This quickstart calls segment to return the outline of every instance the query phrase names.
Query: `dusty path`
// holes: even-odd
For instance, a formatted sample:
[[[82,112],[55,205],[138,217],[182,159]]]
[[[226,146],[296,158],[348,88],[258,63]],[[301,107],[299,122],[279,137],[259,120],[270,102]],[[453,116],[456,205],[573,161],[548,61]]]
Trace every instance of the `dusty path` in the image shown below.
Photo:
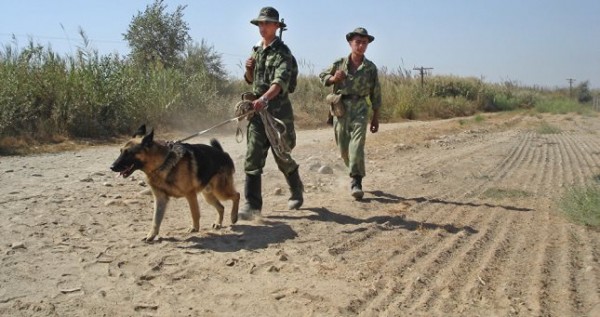
[[[479,124],[470,119],[429,122],[417,122],[383,125],[380,133],[368,136],[368,176],[364,181],[366,193],[363,203],[350,200],[347,178],[334,149],[331,130],[300,131],[295,152],[306,188],[304,210],[286,211],[287,190],[284,179],[269,157],[264,183],[265,207],[263,220],[239,223],[217,231],[209,228],[216,213],[202,201],[201,233],[186,234],[191,219],[184,200],[171,201],[157,244],[141,242],[151,223],[152,196],[145,195],[141,172],[134,173],[134,180],[117,179],[107,168],[118,153],[118,146],[91,147],[80,151],[24,157],[0,157],[0,316],[481,316],[600,316],[600,233],[569,223],[557,214],[556,200],[567,188],[596,182],[600,173],[600,118],[569,115],[565,116],[491,116]],[[243,190],[242,162],[245,148],[228,135],[219,138],[238,166],[236,178],[239,192]],[[561,134],[539,134],[534,128],[543,121],[562,129]],[[316,171],[322,165],[331,166],[334,174],[321,174]],[[196,138],[195,142],[207,142],[207,138]]]

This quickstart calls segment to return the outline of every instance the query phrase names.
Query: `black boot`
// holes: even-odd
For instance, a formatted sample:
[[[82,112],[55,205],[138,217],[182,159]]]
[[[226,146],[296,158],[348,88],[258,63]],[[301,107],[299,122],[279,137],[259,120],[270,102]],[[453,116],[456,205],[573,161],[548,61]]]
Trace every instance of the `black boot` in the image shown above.
[[[240,219],[245,220],[250,220],[261,213],[262,206],[261,183],[261,175],[254,175],[246,174],[244,193],[246,202],[239,212]]]
[[[303,202],[303,195],[304,187],[299,175],[298,168],[295,171],[288,175],[286,175],[286,180],[289,186],[291,195],[288,201],[288,209],[298,209],[302,206]]]
[[[362,176],[352,176],[351,187],[351,194],[356,200],[360,200],[364,197],[364,193],[362,189]]]

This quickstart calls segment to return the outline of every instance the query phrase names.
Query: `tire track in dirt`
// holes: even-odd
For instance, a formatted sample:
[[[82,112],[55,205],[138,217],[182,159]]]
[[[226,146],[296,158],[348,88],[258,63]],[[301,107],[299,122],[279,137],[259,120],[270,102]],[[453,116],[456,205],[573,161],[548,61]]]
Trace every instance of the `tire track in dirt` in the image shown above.
[[[580,254],[579,258],[581,262],[580,266],[578,267],[579,271],[578,281],[583,288],[588,290],[587,292],[583,292],[582,297],[584,297],[587,303],[591,303],[592,306],[600,303],[600,282],[598,265],[599,259],[598,248],[593,247],[599,245],[591,235],[588,229],[582,229],[578,237],[582,242],[580,244]]]
[[[532,236],[537,231],[541,235],[530,237],[534,241],[538,241],[532,251],[536,256],[536,264],[529,267],[531,281],[526,294],[528,298],[518,306],[524,306],[535,315],[555,315],[558,310],[558,315],[564,315],[574,313],[578,315],[582,313],[580,309],[580,295],[574,290],[578,289],[573,284],[574,279],[572,265],[569,261],[570,252],[576,252],[576,248],[565,235],[565,226],[545,212],[545,217],[538,216],[533,219],[536,226],[541,226],[541,230],[530,231]],[[575,183],[584,182],[585,175],[579,167],[585,164],[581,150],[569,136],[563,134],[549,137],[551,144],[556,144],[556,149],[550,152],[553,156],[550,160],[559,165],[549,169],[554,170],[557,166],[558,174],[547,182],[557,184],[568,182]],[[541,190],[553,191],[545,185]],[[523,269],[527,269],[527,264],[523,263]],[[556,277],[556,281],[548,282]],[[527,303],[532,306],[527,308]]]
[[[572,149],[579,157],[581,163],[580,167],[583,174],[583,182],[582,184],[586,185],[590,183],[589,180],[598,175],[598,169],[597,169],[600,164],[600,157],[597,155],[593,156],[594,151],[593,148],[600,149],[598,143],[594,142],[591,144],[587,141],[592,141],[582,135],[575,135],[571,134],[567,136],[567,137]]]
[[[551,292],[546,300],[551,308],[550,312],[557,311],[561,314],[572,314],[583,315],[587,309],[598,302],[597,287],[580,287],[588,283],[589,279],[581,278],[580,270],[582,253],[580,241],[582,237],[576,233],[572,226],[555,222],[555,226],[560,227],[549,229],[555,234],[548,251],[546,265],[550,265],[554,259],[557,263],[545,271],[552,272],[549,276],[558,276],[557,281],[548,285]],[[571,167],[571,173],[576,174],[574,184],[581,186],[589,183],[593,173],[592,167],[594,160],[582,146],[580,138],[575,138],[573,133],[568,133],[555,136],[559,143],[564,145],[565,151],[570,154],[573,159],[573,164],[567,166]],[[563,305],[568,302],[568,306]]]
[[[597,287],[591,286],[589,279],[581,278],[578,273],[580,269],[574,259],[581,258],[580,254],[585,252],[576,241],[569,233],[574,234],[572,228],[563,223],[560,218],[554,218],[548,215],[545,220],[546,229],[540,231],[546,233],[543,253],[537,256],[539,265],[533,266],[543,268],[533,276],[541,279],[530,288],[530,293],[537,292],[540,302],[544,303],[536,313],[541,314],[553,314],[558,311],[562,314],[573,313],[577,315],[582,315],[586,309],[598,302],[598,296]],[[587,184],[593,173],[592,167],[597,163],[597,159],[591,156],[588,146],[579,137],[575,138],[576,134],[572,133],[564,133],[551,136],[551,139],[558,145],[559,165],[560,177],[553,182],[567,183],[566,179],[570,179],[570,184]],[[550,284],[545,281],[558,274],[562,277],[557,281]],[[555,200],[564,193],[555,189],[551,196]],[[564,163],[565,157],[570,161],[566,164]],[[595,258],[588,252],[587,257]],[[569,303],[568,307],[563,303]],[[585,288],[580,285],[587,285]]]
[[[449,304],[458,302],[457,293],[470,281],[477,281],[482,283],[485,278],[485,274],[477,273],[473,270],[472,265],[478,263],[485,268],[492,258],[501,258],[498,254],[505,254],[507,248],[511,245],[508,232],[515,221],[514,213],[508,213],[508,220],[502,212],[489,210],[494,217],[486,222],[485,232],[472,239],[462,247],[457,249],[447,261],[436,263],[438,267],[428,271],[437,281],[436,285],[424,285],[425,287],[417,297],[408,300],[411,304],[406,307],[411,311],[417,312],[423,309],[432,309],[438,312],[457,310]],[[446,303],[447,307],[439,307]],[[473,302],[471,299],[463,302]]]
[[[544,306],[534,305],[526,308],[538,315],[542,311],[551,313],[556,309],[547,307],[550,303],[547,298],[554,298],[566,285],[569,292],[562,302],[568,299],[571,304],[568,313],[582,314],[581,306],[589,307],[596,302],[597,294],[595,287],[591,300],[581,300],[587,295],[578,293],[576,285],[581,285],[584,281],[576,279],[577,267],[570,259],[577,258],[574,254],[582,251],[572,242],[573,238],[567,241],[563,235],[548,240],[547,234],[548,230],[554,232],[554,228],[549,228],[550,225],[555,226],[557,221],[552,221],[547,217],[539,217],[540,212],[530,214],[535,218],[523,221],[545,226],[540,230],[526,230],[527,235],[516,234],[521,239],[509,244],[514,246],[512,254],[514,259],[507,263],[516,263],[513,268],[502,269],[500,265],[497,269],[493,270],[510,276],[493,275],[495,280],[502,281],[508,278],[509,284],[518,285],[522,276],[515,280],[510,281],[511,276],[518,276],[523,274],[513,274],[509,272],[527,272],[528,267],[527,263],[518,264],[520,252],[515,252],[523,245],[528,246],[524,239],[532,241],[538,241],[536,231],[546,236],[540,238],[544,242],[537,248],[537,252],[548,249],[547,243],[554,243],[563,246],[555,249],[558,254],[545,253],[545,257],[540,262],[545,263],[551,263],[548,258],[559,257],[561,262],[552,266],[553,270],[557,267],[564,269],[556,273],[562,276],[570,276],[570,278],[560,282],[552,293],[543,298]],[[533,191],[538,196],[548,189],[548,184],[556,184],[568,177],[573,179],[577,182],[585,182],[585,175],[590,174],[578,167],[590,166],[589,155],[577,145],[574,138],[570,136],[558,136],[550,138],[555,142],[549,142],[548,145],[557,144],[539,154],[542,172],[558,170],[557,176],[542,177],[540,181],[535,181],[536,186]],[[520,307],[536,301],[529,300],[521,301],[521,294],[516,290],[511,290],[508,298],[512,300],[511,310],[518,312]],[[572,164],[563,165],[575,167],[569,170],[565,170],[560,163],[565,152]],[[522,221],[520,221],[514,231],[518,233],[524,231],[519,228]],[[573,175],[573,169],[578,171],[578,177]],[[496,289],[498,295],[504,296],[500,290]],[[497,295],[495,301],[502,303]],[[540,274],[535,274],[536,278],[540,278]],[[508,261],[497,262],[492,263],[503,263]],[[551,269],[547,267],[546,272]],[[539,290],[538,286],[533,288]],[[548,276],[555,276],[555,273]]]
[[[569,264],[569,260],[568,239],[566,235],[565,225],[554,228],[551,228],[548,242],[544,251],[544,259],[542,265],[542,273],[541,278],[542,282],[541,295],[541,316],[574,316],[572,309],[578,307],[574,302],[573,293],[573,289],[570,271],[568,268]],[[575,315],[581,316],[581,312]]]
[[[540,215],[547,214],[542,210],[518,214],[518,220],[507,224],[510,228],[507,237],[503,236],[500,248],[493,251],[486,261],[481,261],[481,265],[474,272],[472,277],[468,279],[469,285],[465,286],[461,293],[460,300],[467,301],[477,296],[482,296],[500,305],[512,313],[527,311],[539,310],[539,303],[535,300],[523,298],[523,290],[518,287],[523,281],[528,279],[528,273],[531,269],[523,259],[536,245],[529,242],[540,240],[539,231],[543,234],[548,225],[548,221],[539,221]],[[527,185],[530,190],[536,197],[542,194],[548,183],[556,183],[556,178],[561,175],[551,172],[560,165],[556,159],[557,147],[550,142],[543,142],[539,145],[532,144],[534,150],[528,164],[524,164],[520,167],[521,171],[515,171],[515,175],[525,174],[535,166],[539,166],[541,173],[535,173],[533,181]],[[537,230],[541,224],[541,230]]]
[[[489,212],[489,217],[484,218],[479,227],[486,228],[486,232],[466,246],[468,246],[467,250],[460,251],[465,253],[473,249],[480,249],[483,250],[475,253],[475,257],[479,257],[489,247],[490,243],[494,243],[495,239],[487,238],[496,236],[497,231],[506,233],[510,225],[502,220],[502,213]],[[522,141],[515,149],[512,156],[513,160],[508,160],[504,170],[503,170],[494,178],[495,182],[490,182],[481,186],[479,193],[483,193],[491,185],[497,182],[500,182],[510,176],[514,170],[516,170],[519,165],[523,165],[531,161],[528,157],[534,158],[529,154],[532,153],[530,144],[533,139],[531,134],[523,136]],[[453,261],[456,266],[465,269],[470,269],[471,261],[462,261]],[[463,281],[469,280],[467,277],[453,282],[459,284]],[[432,293],[429,298],[440,297]],[[421,307],[415,306],[409,306],[409,308],[415,308],[419,309]],[[444,263],[443,266],[452,265],[451,263]],[[455,259],[460,259],[462,256],[456,256]],[[430,299],[426,299],[419,302],[426,302]],[[496,249],[494,246],[489,253]],[[454,289],[459,290],[460,286]],[[515,215],[511,212],[511,216]],[[448,279],[452,279],[450,276]]]
[[[566,259],[569,263],[568,267],[570,275],[571,299],[575,307],[578,314],[584,315],[596,304],[600,303],[600,299],[598,295],[598,284],[596,278],[593,274],[593,267],[590,262],[591,256],[587,245],[581,242],[590,243],[586,231],[580,232],[569,226],[569,231],[570,235],[568,237],[569,241],[567,257]]]
[[[569,184],[575,186],[579,186],[584,185],[585,175],[581,169],[583,167],[580,161],[579,156],[579,149],[570,142],[568,142],[568,137],[563,133],[558,137],[559,143],[564,150],[563,153],[567,153],[566,154],[569,160],[568,164],[565,166],[577,166],[572,173],[574,173],[572,183]]]
[[[503,278],[508,279],[509,289],[508,293],[511,298],[513,310],[517,312],[525,312],[538,317],[542,311],[541,291],[543,282],[541,277],[545,251],[549,239],[548,234],[550,223],[550,213],[542,208],[539,212],[532,213],[530,219],[527,220],[529,227],[525,234],[517,234],[519,246],[515,247],[520,251],[514,256],[515,264],[504,271]],[[564,184],[567,177],[571,177],[565,169],[564,159],[562,155],[563,151],[557,139],[552,137],[546,144],[548,145],[547,152],[549,158],[545,165],[551,166],[548,170],[552,173],[543,184],[534,192],[540,206],[547,202],[541,197],[556,191],[556,184]],[[534,263],[529,263],[525,260],[529,254],[534,254]],[[523,281],[527,281],[523,287]]]
[[[439,271],[450,259],[457,258],[453,255],[461,252],[465,253],[476,245],[479,240],[495,233],[496,227],[492,227],[484,233],[474,235],[473,241],[466,241],[471,237],[459,238],[455,234],[446,239],[432,233],[423,236],[420,242],[402,254],[400,259],[388,258],[388,265],[393,261],[392,267],[398,267],[391,276],[401,276],[403,280],[416,281],[420,273],[411,272],[412,267],[418,267],[425,271],[430,267]],[[377,311],[383,308],[389,309],[388,313],[392,313],[407,299],[419,296],[419,291],[423,292],[421,287],[414,287],[414,283],[410,284],[404,288],[394,280],[392,284],[388,283],[385,288],[387,291],[367,303],[366,311]],[[514,165],[521,161],[521,157],[527,152],[527,146],[530,142],[529,137],[522,137],[518,143],[510,149],[509,154],[497,165],[486,173],[493,180],[498,180],[507,175]],[[463,223],[471,224],[477,218],[476,224],[493,222],[495,217],[497,222],[499,216],[489,212],[484,216],[477,212],[462,214],[456,211],[459,207],[439,210],[430,204],[426,204],[434,214],[443,217],[449,213],[453,216],[451,222],[455,221],[457,217],[465,218]],[[454,192],[454,197],[458,193],[463,193],[463,198],[477,191],[480,195],[491,182],[487,180],[479,180],[473,184],[468,183]],[[402,272],[408,272],[407,277]],[[496,144],[488,144],[493,147]],[[471,189],[465,191],[466,187]],[[468,246],[465,250],[464,245]]]
[[[540,156],[541,160],[540,164],[542,167],[542,178],[536,187],[532,188],[532,191],[535,197],[544,197],[545,193],[553,191],[553,187],[556,187],[557,182],[556,178],[561,176],[556,174],[557,168],[558,167],[556,163],[557,159],[557,153],[556,149],[557,147],[556,143],[551,140],[546,139],[546,141],[539,147],[542,152]]]
[[[482,296],[479,288],[487,288],[494,284],[492,280],[497,272],[503,272],[502,267],[510,260],[517,247],[514,240],[518,239],[511,233],[521,231],[524,222],[522,218],[529,218],[534,211],[516,213],[497,208],[491,208],[490,213],[494,214],[494,219],[484,224],[487,231],[481,238],[472,242],[467,249],[455,257],[462,260],[448,263],[446,272],[451,272],[435,277],[442,281],[453,280],[452,276],[456,277],[452,284],[452,291],[446,296],[432,292],[425,297],[420,299],[414,307],[418,310],[420,305],[427,307],[434,307],[436,311],[443,312],[452,310],[451,303],[464,302],[476,302],[474,298],[481,300]],[[511,164],[511,171],[530,169],[531,165],[545,159],[545,155],[536,155],[536,149],[532,150],[521,152],[524,156],[517,156],[520,160],[516,160],[512,163],[520,162],[520,165]],[[524,136],[524,140],[531,140],[523,145],[526,147],[533,147],[528,143],[532,143],[535,139],[532,135]],[[532,182],[540,185],[543,181],[543,176],[539,176]],[[473,268],[472,263],[480,263]],[[504,174],[509,177],[513,172]]]
[[[540,210],[540,212],[535,213],[531,221],[533,228],[527,232],[527,236],[523,236],[523,240],[532,241],[536,243],[525,244],[522,254],[535,254],[535,259],[532,265],[526,262],[518,264],[512,271],[518,272],[510,282],[519,285],[523,283],[522,281],[527,281],[524,293],[514,290],[512,293],[520,297],[513,297],[521,300],[521,296],[525,297],[524,301],[514,303],[513,309],[517,311],[522,307],[532,314],[538,316],[545,312],[549,311],[549,299],[552,295],[549,293],[547,280],[550,269],[548,263],[550,257],[549,252],[550,244],[554,243],[555,239],[548,234],[553,230],[550,226],[555,227],[549,211]],[[554,162],[554,168],[549,169],[558,171],[553,177],[549,179],[548,184],[562,184],[574,181],[575,177],[572,170],[564,168],[570,166],[572,158],[570,157],[566,148],[561,139],[550,135],[548,144],[552,145],[550,153],[551,156],[550,163]],[[537,197],[543,190],[554,191],[552,187],[546,186],[535,191]]]
[[[530,143],[532,142],[530,134],[517,134],[515,137],[519,138],[519,141],[506,156],[502,163],[499,165],[500,172],[492,177],[492,182],[497,183],[502,180],[508,178],[513,171],[514,170],[514,166],[520,163],[523,157],[527,156],[530,150]]]
[[[486,260],[479,262],[482,263],[477,271],[481,271],[483,276],[488,267],[488,263],[495,263],[499,266],[497,271],[509,274],[510,270],[504,270],[502,267],[504,263],[512,263],[516,261],[519,254],[517,251],[520,245],[524,245],[525,241],[522,239],[515,242],[506,237],[509,228],[517,234],[526,230],[529,231],[527,227],[523,228],[518,224],[515,229],[514,221],[510,220],[503,223],[504,227],[500,229],[502,233],[499,237],[495,239],[493,246],[484,257]],[[531,153],[530,158],[518,168],[525,170],[529,169],[533,166],[541,164],[543,166],[543,170],[552,170],[547,166],[552,162],[556,162],[556,160],[552,160],[547,146],[544,150]],[[574,270],[573,269],[560,272],[556,272],[562,276],[570,276],[570,278],[558,284],[560,285],[567,285],[569,290],[576,290],[579,282],[575,278],[573,274]],[[571,304],[570,309],[577,314],[581,314],[583,312],[580,307],[582,302],[581,295],[574,292],[572,292],[566,296],[569,299]],[[566,259],[570,259],[574,257],[566,255],[564,252],[574,252],[576,249],[574,245],[570,245],[565,248],[559,248],[563,253],[561,257],[563,261],[557,266],[561,268],[569,267],[576,267],[571,263],[567,263]],[[544,173],[544,175],[536,179],[533,183],[534,192],[538,193],[545,185],[547,179],[552,180],[555,178]],[[517,297],[509,297],[506,298],[512,302],[508,302],[511,306],[511,311],[518,311],[519,307],[525,303]],[[430,307],[431,303],[427,300],[427,296],[421,296],[416,302],[413,307],[420,309]],[[572,155],[569,159],[573,161],[574,166],[581,166],[583,159],[581,159],[581,155]],[[429,297],[434,297],[439,298],[444,296],[440,296],[434,292],[430,292]],[[579,153],[575,151],[578,148],[571,143],[572,152]],[[478,283],[485,284],[485,282],[477,275],[479,279]],[[588,301],[589,302],[583,306],[590,307],[593,302]],[[523,223],[523,220],[527,223],[527,218],[519,220],[519,224]],[[509,260],[504,260],[504,256],[508,254],[509,256]],[[514,165],[512,170],[516,172],[517,168]],[[540,309],[543,311],[549,310],[547,308]],[[464,268],[468,266],[461,265],[460,267]],[[523,173],[523,171],[520,173],[515,172],[516,175]],[[548,220],[543,224],[548,225]],[[475,280],[474,278],[465,280]],[[440,310],[446,312],[449,310]],[[510,173],[505,174],[510,176]],[[492,273],[490,276],[494,276]],[[554,277],[556,274],[552,274]],[[529,153],[530,151],[525,151]]]

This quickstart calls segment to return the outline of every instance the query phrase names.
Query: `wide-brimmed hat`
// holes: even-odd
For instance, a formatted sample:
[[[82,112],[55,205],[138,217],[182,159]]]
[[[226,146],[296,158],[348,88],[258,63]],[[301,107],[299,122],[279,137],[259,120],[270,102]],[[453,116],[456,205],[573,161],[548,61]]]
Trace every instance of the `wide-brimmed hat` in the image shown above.
[[[265,7],[261,9],[257,18],[251,20],[250,23],[255,24],[253,25],[258,25],[258,22],[273,22],[278,23],[280,27],[285,28],[286,24],[281,21],[279,21],[279,14],[277,10],[275,8],[271,7]]]
[[[365,28],[359,27],[347,34],[346,35],[346,39],[348,42],[351,41],[352,37],[356,36],[356,35],[360,36],[367,37],[370,44],[373,40],[374,42],[374,36],[369,35],[367,30]]]

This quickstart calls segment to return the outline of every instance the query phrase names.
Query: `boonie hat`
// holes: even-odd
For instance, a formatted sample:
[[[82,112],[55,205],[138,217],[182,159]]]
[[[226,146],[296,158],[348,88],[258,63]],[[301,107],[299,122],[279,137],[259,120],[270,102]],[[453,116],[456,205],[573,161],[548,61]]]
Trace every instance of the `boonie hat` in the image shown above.
[[[273,22],[278,23],[281,28],[285,28],[286,24],[280,21],[279,20],[279,14],[277,10],[275,8],[271,7],[265,7],[261,9],[257,18],[251,20],[250,23],[255,24],[253,25],[258,25],[259,22]]]
[[[370,44],[374,39],[374,36],[369,35],[367,30],[365,28],[359,27],[347,34],[346,35],[346,39],[348,42],[356,35],[367,37]]]

